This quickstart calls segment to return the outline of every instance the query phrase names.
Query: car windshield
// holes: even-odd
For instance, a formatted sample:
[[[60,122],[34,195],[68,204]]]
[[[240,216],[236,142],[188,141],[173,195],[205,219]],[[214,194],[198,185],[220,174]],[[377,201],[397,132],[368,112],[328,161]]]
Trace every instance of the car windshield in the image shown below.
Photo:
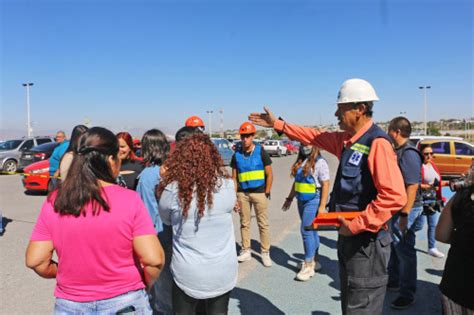
[[[4,151],[7,150],[12,150],[18,148],[19,146],[23,141],[24,140],[8,140],[10,141],[1,142],[0,145],[0,150]]]

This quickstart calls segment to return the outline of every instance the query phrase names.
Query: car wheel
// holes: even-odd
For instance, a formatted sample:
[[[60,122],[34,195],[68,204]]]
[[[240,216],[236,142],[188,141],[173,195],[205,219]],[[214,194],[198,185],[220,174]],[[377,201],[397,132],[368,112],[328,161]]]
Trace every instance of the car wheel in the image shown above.
[[[14,160],[8,160],[4,163],[3,167],[3,171],[6,172],[11,172],[13,173],[17,171],[17,162]]]

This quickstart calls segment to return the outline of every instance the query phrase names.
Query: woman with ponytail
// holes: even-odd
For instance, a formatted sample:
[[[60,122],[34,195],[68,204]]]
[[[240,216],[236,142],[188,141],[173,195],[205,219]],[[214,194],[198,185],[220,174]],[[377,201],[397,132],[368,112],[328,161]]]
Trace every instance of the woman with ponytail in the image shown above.
[[[296,179],[287,198],[282,208],[285,211],[289,209],[294,198],[296,196],[298,203],[298,209],[301,220],[301,233],[303,240],[305,254],[305,258],[300,267],[300,271],[296,274],[296,279],[300,281],[306,281],[310,279],[320,267],[317,261],[317,255],[320,243],[319,236],[317,231],[306,231],[304,227],[310,225],[319,212],[325,212],[325,207],[327,202],[329,190],[329,168],[327,162],[321,157],[319,148],[312,146],[300,146],[298,157],[291,170],[291,176]]]
[[[162,248],[157,237],[150,217],[138,194],[115,184],[120,169],[119,148],[118,140],[113,133],[103,128],[95,127],[90,129],[80,138],[76,155],[73,159],[66,178],[59,188],[51,193],[44,203],[32,234],[26,255],[26,265],[43,278],[57,278],[55,293],[55,314],[83,313],[92,314],[110,314],[135,311],[141,314],[152,314],[145,287],[149,288],[158,277],[164,263]],[[57,253],[58,261],[53,261],[53,252]]]

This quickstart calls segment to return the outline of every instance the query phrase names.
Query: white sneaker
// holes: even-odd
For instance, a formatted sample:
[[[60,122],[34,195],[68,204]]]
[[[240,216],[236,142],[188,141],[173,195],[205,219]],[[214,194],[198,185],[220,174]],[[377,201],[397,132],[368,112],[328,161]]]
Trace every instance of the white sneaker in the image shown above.
[[[248,249],[244,249],[242,250],[241,250],[238,257],[237,258],[239,262],[243,262],[251,260],[251,251]]]
[[[296,276],[296,279],[300,281],[306,281],[308,280],[315,275],[315,263],[305,263],[307,262],[303,263],[303,267],[300,271]]]
[[[315,264],[314,265],[313,263],[315,272],[318,272],[322,270],[322,266],[317,260]],[[300,270],[302,269],[304,265],[304,261],[302,261],[297,264],[297,268]]]
[[[272,263],[269,252],[264,252],[262,253],[261,254],[261,258],[264,266],[267,267],[271,267],[272,265]]]
[[[445,255],[436,248],[431,248],[428,250],[428,254],[434,257],[439,258],[443,258]]]

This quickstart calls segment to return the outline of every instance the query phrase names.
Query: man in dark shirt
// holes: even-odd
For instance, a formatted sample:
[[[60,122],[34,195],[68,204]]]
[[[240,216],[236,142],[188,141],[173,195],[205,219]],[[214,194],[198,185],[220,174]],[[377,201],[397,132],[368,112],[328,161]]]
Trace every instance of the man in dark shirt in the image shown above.
[[[422,157],[419,151],[410,144],[409,137],[411,133],[411,124],[405,117],[396,117],[389,123],[388,134],[392,139],[394,143],[398,159],[398,163],[404,180],[407,196],[407,204],[397,213],[392,217],[391,228],[394,241],[392,244],[392,252],[389,264],[389,277],[388,290],[396,291],[399,290],[399,296],[392,302],[391,307],[397,309],[403,309],[407,308],[415,302],[415,298],[417,275],[417,260],[415,247],[416,235],[415,233],[421,229],[423,225],[422,217],[423,205],[419,186],[421,182],[421,173]]]
[[[269,252],[270,248],[268,216],[268,204],[273,178],[271,164],[271,160],[267,152],[260,145],[253,142],[256,130],[253,124],[247,122],[241,125],[239,132],[241,137],[242,143],[236,150],[231,162],[232,172],[237,194],[238,204],[236,208],[240,213],[242,244],[242,248],[238,258],[239,262],[247,261],[251,259],[250,245],[250,230],[251,212],[252,204],[254,208],[260,233],[261,249],[261,256],[264,266],[269,267],[272,265]]]

